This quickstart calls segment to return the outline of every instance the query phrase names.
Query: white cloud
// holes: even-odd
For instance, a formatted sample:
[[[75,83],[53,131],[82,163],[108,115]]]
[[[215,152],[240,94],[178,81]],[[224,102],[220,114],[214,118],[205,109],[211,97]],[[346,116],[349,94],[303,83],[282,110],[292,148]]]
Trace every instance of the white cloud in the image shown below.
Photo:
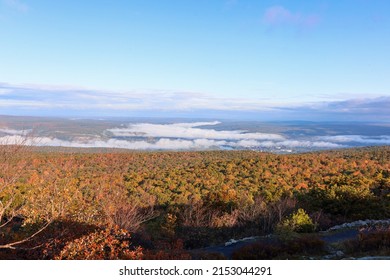
[[[2,133],[10,135],[25,135],[29,134],[32,130],[31,129],[25,130],[18,130],[6,128],[0,128],[0,134]]]
[[[54,106],[48,102],[41,101],[35,100],[18,100],[4,99],[0,99],[0,107],[9,108],[15,107],[22,108],[33,108],[40,109],[47,108],[51,108]],[[56,104],[58,105],[54,107],[61,107],[61,104]]]
[[[336,143],[321,141],[298,140],[269,141],[259,141],[247,140],[243,140],[236,143],[235,147],[248,148],[258,147],[263,148],[270,148],[268,149],[280,147],[287,148],[310,148],[327,149],[340,148],[345,146]]]
[[[298,140],[285,140],[287,141],[282,141],[275,144],[291,148],[297,148],[301,147],[310,148],[338,148],[342,147],[342,145],[330,142],[320,141],[316,141]]]
[[[4,95],[8,94],[12,92],[12,90],[6,89],[4,89],[0,88],[0,95]]]
[[[318,137],[318,139],[321,139],[325,141],[330,141],[338,143],[347,143],[354,142],[364,144],[368,144],[379,145],[383,144],[384,145],[390,145],[390,136],[385,135],[379,136],[372,136],[352,135],[337,135],[335,136],[326,136]]]
[[[108,129],[114,136],[149,137],[160,137],[194,139],[198,138],[222,140],[284,140],[283,136],[278,134],[260,133],[250,133],[245,131],[233,130],[220,130],[201,128],[197,128],[200,126],[210,125],[209,126],[218,124],[220,122],[206,122],[202,123],[185,123],[163,124],[140,123],[136,124],[131,124],[126,128],[118,128]]]
[[[241,140],[237,142],[231,144],[232,146],[240,148],[250,148],[257,147],[261,145],[261,142],[260,142],[256,140],[248,139],[250,140]]]

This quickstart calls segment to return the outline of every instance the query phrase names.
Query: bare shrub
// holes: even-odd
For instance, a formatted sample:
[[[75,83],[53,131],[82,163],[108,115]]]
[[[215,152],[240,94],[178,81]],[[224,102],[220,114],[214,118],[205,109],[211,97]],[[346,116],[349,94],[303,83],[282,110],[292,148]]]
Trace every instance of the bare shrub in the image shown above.
[[[218,213],[218,215],[214,215],[217,213],[214,213],[212,220],[212,227],[216,228],[227,227],[233,227],[237,225],[238,223],[239,212],[238,209],[236,209],[230,212],[226,212]]]
[[[117,225],[122,228],[126,229],[131,232],[136,232],[140,227],[144,223],[156,217],[157,215],[155,211],[153,206],[147,207],[141,207],[136,203],[128,202],[118,207],[109,217],[111,223]]]
[[[213,217],[215,214],[213,215],[211,207],[207,206],[201,201],[196,202],[192,201],[187,205],[186,205],[180,214],[180,217],[182,221],[182,226],[186,227],[197,228],[203,228],[212,226]]]
[[[134,232],[138,231],[141,225],[146,222],[158,216],[158,214],[154,207],[155,201],[153,198],[149,197],[149,201],[142,201],[148,206],[142,206],[140,201],[138,201],[134,198],[128,197],[124,188],[118,186],[105,191],[103,190],[104,195],[102,195],[101,204],[102,209],[105,216],[108,224],[115,225],[127,230],[130,232]]]
[[[179,214],[183,227],[194,228],[211,228],[232,227],[238,224],[239,211],[236,209],[229,212],[226,212],[216,208],[201,201],[191,201],[189,204],[185,205],[183,209]]]
[[[347,253],[355,255],[367,255],[368,252],[372,255],[387,256],[390,254],[390,226],[382,226],[374,228],[367,228],[360,231],[357,239],[349,240],[344,242],[344,247]]]
[[[282,221],[284,217],[285,217],[290,214],[294,209],[296,205],[296,200],[292,198],[288,197],[286,197],[269,205],[268,204],[267,210],[265,214],[262,219],[262,226],[264,231],[267,232],[273,231],[276,225]]]
[[[268,211],[267,206],[264,200],[261,196],[256,196],[252,204],[248,204],[243,207],[238,208],[239,212],[238,218],[239,220],[241,225],[248,223],[258,223],[261,217],[265,215]]]

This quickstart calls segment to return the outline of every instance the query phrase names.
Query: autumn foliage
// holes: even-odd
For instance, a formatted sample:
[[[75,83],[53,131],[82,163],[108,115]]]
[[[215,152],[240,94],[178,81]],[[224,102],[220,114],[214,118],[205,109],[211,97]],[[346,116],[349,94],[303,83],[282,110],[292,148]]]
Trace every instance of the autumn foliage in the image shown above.
[[[75,240],[69,242],[61,251],[59,255],[54,258],[59,259],[84,260],[133,260],[142,259],[143,256],[142,247],[131,247],[131,237],[130,233],[123,229],[119,229],[117,226],[112,228],[108,228],[94,232]]]
[[[92,152],[88,150],[72,150],[68,152],[29,150],[23,156],[7,163],[0,163],[0,191],[1,209],[0,246],[20,240],[34,233],[44,222],[69,221],[74,224],[87,225],[95,230],[81,231],[51,230],[49,237],[43,231],[27,244],[20,244],[17,249],[25,250],[23,254],[14,254],[8,249],[0,249],[0,257],[27,258],[94,259],[178,259],[191,257],[191,250],[223,243],[231,238],[268,234],[280,228],[293,228],[297,233],[325,229],[333,225],[358,219],[384,219],[390,217],[390,147],[376,147],[286,155],[279,155],[250,151],[170,152]],[[56,242],[55,249],[49,254],[33,254],[51,246]]]

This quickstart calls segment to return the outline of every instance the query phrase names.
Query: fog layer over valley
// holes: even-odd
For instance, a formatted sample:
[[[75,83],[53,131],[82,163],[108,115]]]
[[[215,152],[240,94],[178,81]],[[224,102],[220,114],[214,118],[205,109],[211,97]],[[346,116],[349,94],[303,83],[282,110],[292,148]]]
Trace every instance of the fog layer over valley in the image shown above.
[[[278,122],[270,123],[251,121],[198,120],[182,119],[178,120],[144,119],[111,119],[101,120],[38,118],[16,117],[10,117],[2,116],[0,120],[0,144],[7,144],[19,143],[24,140],[28,145],[41,146],[95,148],[116,148],[138,150],[233,150],[246,149],[284,153],[378,145],[390,145],[390,127],[385,124],[349,123]]]

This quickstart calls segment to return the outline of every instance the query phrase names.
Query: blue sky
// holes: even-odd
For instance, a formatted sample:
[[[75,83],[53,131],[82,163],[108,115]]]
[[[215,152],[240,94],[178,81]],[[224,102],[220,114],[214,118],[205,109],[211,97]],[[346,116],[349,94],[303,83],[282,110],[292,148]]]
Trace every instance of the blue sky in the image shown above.
[[[348,119],[389,121],[390,87],[390,17],[390,2],[385,0],[315,0],[311,1],[235,0],[93,0],[78,1],[66,0],[0,0],[0,114],[93,115],[175,115],[192,117],[203,116],[244,116],[267,119]]]

